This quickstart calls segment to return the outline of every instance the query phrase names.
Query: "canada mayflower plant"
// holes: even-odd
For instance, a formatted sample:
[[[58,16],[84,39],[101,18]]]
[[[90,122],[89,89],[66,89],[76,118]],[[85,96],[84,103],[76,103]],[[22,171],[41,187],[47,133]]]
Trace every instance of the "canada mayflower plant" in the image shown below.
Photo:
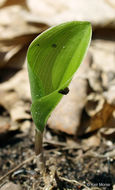
[[[70,21],[72,22],[67,22],[53,27],[47,30],[37,37],[30,45],[28,49],[27,55],[28,69],[30,84],[32,100],[32,104],[31,109],[32,117],[36,127],[36,131],[35,146],[36,154],[39,155],[42,151],[42,146],[43,132],[46,125],[48,119],[51,113],[64,95],[66,95],[69,91],[68,87],[76,71],[81,63],[88,48],[90,42],[91,36],[91,26],[89,22],[81,21]]]

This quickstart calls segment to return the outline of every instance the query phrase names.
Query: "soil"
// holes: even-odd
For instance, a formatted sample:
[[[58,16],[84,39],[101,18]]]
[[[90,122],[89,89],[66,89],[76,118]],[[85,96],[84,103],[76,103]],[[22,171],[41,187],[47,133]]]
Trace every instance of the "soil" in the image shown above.
[[[34,137],[33,126],[27,135],[18,132],[15,135],[11,133],[9,135],[2,137],[2,141],[0,149],[0,188],[1,190],[6,183],[12,182],[20,185],[23,190],[33,189],[32,190],[48,189],[57,190],[66,190],[73,189],[71,190],[93,189],[112,190],[115,183],[115,160],[111,153],[113,150],[114,143],[111,142],[112,145],[107,144],[105,140],[101,138],[101,144],[96,147],[89,147],[88,144],[83,144],[81,139],[76,139],[64,133],[60,133],[52,130],[47,127],[44,137],[44,155],[46,162],[46,170],[45,175],[39,170],[36,164],[36,158],[34,155]]]

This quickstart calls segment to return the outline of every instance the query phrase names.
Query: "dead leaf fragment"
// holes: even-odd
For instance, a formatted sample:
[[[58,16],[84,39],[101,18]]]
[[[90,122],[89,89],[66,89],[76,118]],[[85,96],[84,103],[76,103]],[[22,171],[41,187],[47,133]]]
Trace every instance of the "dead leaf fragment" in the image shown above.
[[[27,120],[31,119],[30,110],[30,91],[28,77],[27,73],[27,69],[23,69],[14,76],[16,77],[14,77],[8,81],[1,84],[0,87],[0,105],[1,105],[6,109],[9,114],[10,122],[9,120],[10,126],[11,129],[12,127],[12,130],[18,130],[16,129],[20,127],[18,124],[19,121]],[[17,127],[16,126],[17,124]],[[30,128],[30,125],[29,126]]]
[[[113,128],[105,128],[101,129],[101,131],[100,132],[103,137],[110,140],[114,140],[115,138],[115,127]]]
[[[92,117],[90,123],[90,127],[85,131],[87,132],[91,132],[105,126],[106,124],[112,116],[114,109],[115,111],[115,106],[109,105],[109,104],[105,102],[103,107],[101,111],[100,111],[96,114],[94,114],[96,115]]]
[[[47,23],[43,23],[38,21],[37,22],[36,24],[34,21],[32,23],[30,19],[28,19],[28,15],[30,15],[31,18],[31,13],[26,10],[21,6],[19,5],[14,5],[16,6],[4,7],[6,8],[0,10],[0,34],[1,32],[0,39],[0,68],[8,67],[17,68],[21,68],[24,63],[24,62],[26,55],[27,49],[32,40],[40,33],[46,29],[48,28],[48,27]],[[22,59],[20,58],[25,57]],[[17,61],[18,59],[18,63]]]
[[[105,101],[103,96],[99,94],[93,93],[91,93],[87,98],[87,102],[85,106],[86,111],[90,117],[92,117],[96,114],[101,110],[103,109],[103,106]]]
[[[90,137],[86,139],[85,139],[81,142],[84,142],[82,143],[88,146],[89,147],[98,147],[100,144],[101,140],[99,136],[98,135],[94,135]]]
[[[114,7],[112,7],[105,1],[104,0],[100,0],[100,2],[99,4],[97,0],[79,0],[73,0],[69,1],[63,0],[59,0],[55,2],[53,1],[55,0],[39,0],[39,7],[38,5],[38,1],[36,0],[34,0],[34,2],[31,0],[27,0],[27,4],[29,8],[34,15],[39,16],[45,21],[50,23],[51,25],[54,24],[59,24],[59,23],[68,21],[73,20],[87,20],[91,22],[93,26],[100,25],[105,26],[113,20],[114,21],[115,20]],[[97,13],[98,11],[98,15]],[[106,15],[105,13],[106,11]]]
[[[27,8],[26,1],[27,0],[19,0],[21,1],[13,0],[1,0],[0,4],[0,8],[3,8],[9,6],[16,5],[20,5],[25,7],[26,8]]]

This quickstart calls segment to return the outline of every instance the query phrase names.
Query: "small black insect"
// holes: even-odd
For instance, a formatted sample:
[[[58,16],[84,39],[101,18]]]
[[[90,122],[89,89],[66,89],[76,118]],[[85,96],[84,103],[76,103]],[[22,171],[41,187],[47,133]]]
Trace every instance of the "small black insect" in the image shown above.
[[[36,44],[36,46],[41,46],[38,44]]]
[[[58,92],[64,95],[67,95],[69,92],[69,88],[67,87],[65,88],[58,91]]]
[[[52,44],[52,47],[56,48],[58,46],[56,44]]]

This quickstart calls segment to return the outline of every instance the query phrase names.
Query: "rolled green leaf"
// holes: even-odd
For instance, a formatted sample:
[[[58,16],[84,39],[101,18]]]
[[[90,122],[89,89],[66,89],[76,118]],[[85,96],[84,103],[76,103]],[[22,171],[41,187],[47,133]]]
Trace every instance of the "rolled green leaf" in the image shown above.
[[[67,87],[71,81],[74,74],[78,68],[83,59],[89,45],[91,37],[91,26],[89,22],[71,21],[73,22],[68,22],[58,25],[47,30],[40,35],[33,41],[29,47],[27,55],[28,69],[30,84],[32,100],[32,104],[31,109],[32,117],[37,128],[42,132],[51,113],[61,99],[63,95],[68,93],[69,91]]]

